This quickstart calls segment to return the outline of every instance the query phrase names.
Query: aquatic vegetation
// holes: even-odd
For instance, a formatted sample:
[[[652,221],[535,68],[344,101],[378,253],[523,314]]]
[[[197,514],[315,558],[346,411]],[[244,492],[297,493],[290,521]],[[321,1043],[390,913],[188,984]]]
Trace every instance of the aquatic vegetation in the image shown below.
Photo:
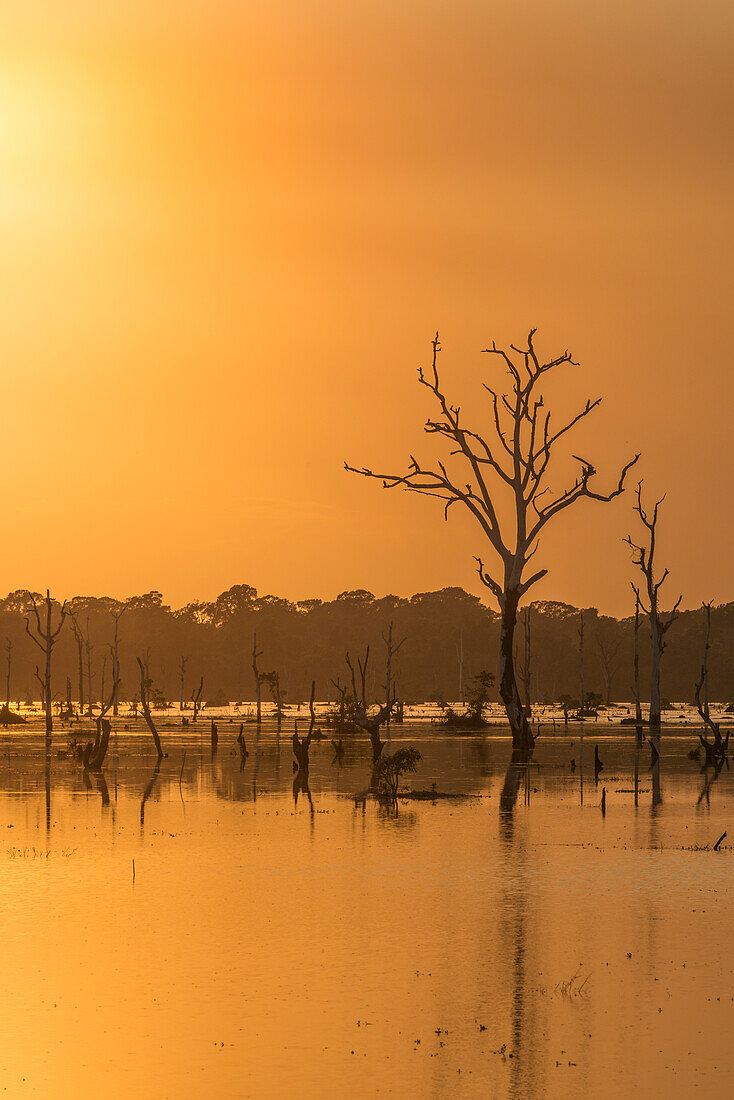
[[[413,747],[399,749],[392,753],[383,753],[374,770],[375,787],[378,799],[387,803],[396,804],[400,779],[405,774],[415,773],[418,764],[422,758],[420,752]]]

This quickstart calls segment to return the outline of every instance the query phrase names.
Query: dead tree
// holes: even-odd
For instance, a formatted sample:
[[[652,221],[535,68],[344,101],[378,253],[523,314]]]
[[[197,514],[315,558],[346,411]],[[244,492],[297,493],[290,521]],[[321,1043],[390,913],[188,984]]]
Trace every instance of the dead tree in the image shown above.
[[[6,681],[6,705],[9,713],[10,709],[11,685],[12,650],[14,645],[9,637],[6,644],[7,658]]]
[[[35,677],[39,684],[40,690],[40,695],[41,709],[45,712],[46,701],[46,690],[44,678],[41,675],[38,664],[36,666],[34,672]]]
[[[520,697],[513,659],[514,637],[519,604],[530,588],[548,574],[544,567],[527,576],[526,568],[538,549],[540,536],[555,517],[582,499],[608,502],[621,494],[628,471],[639,458],[638,454],[622,468],[616,487],[606,494],[592,488],[597,470],[589,460],[573,456],[581,468],[571,484],[553,493],[548,483],[547,470],[557,443],[600,404],[601,399],[588,400],[582,410],[559,427],[552,426],[542,390],[546,373],[573,361],[569,351],[545,362],[537,357],[532,329],[525,348],[511,346],[508,352],[494,345],[484,351],[502,361],[510,378],[509,394],[484,385],[493,405],[489,431],[481,434],[463,425],[460,407],[450,404],[441,387],[438,370],[439,336],[435,334],[431,371],[418,370],[419,383],[428,389],[438,406],[438,418],[426,420],[425,431],[446,439],[450,455],[463,465],[462,473],[451,474],[446,463],[438,461],[435,469],[421,465],[412,455],[406,474],[382,473],[345,464],[346,470],[382,481],[384,489],[400,488],[443,500],[445,517],[456,502],[469,511],[497,558],[500,570],[498,579],[486,569],[481,556],[476,558],[480,578],[495,597],[501,612],[499,649],[500,691],[512,733],[514,750],[526,754],[532,753],[534,737]],[[500,498],[507,493],[513,501],[513,520],[509,523],[499,515]]]
[[[105,693],[104,695],[106,671],[107,659],[106,653],[103,658],[101,674],[100,695],[100,708],[104,706]]]
[[[357,657],[357,666],[359,670],[360,686],[358,690],[354,665],[351,660],[349,652],[346,653],[346,662],[350,671],[352,687],[353,711],[352,716],[354,724],[369,734],[372,750],[373,764],[377,764],[384,748],[384,743],[380,737],[380,727],[386,723],[395,703],[394,695],[386,700],[385,704],[379,707],[377,714],[370,716],[366,692],[366,677],[370,653],[369,644],[366,649],[364,661]]]
[[[660,590],[670,571],[666,567],[659,580],[655,579],[655,557],[657,546],[657,525],[659,509],[664,497],[655,503],[652,513],[648,513],[643,505],[641,496],[642,480],[637,484],[635,509],[648,533],[648,546],[635,544],[629,534],[624,540],[633,551],[633,562],[643,573],[648,603],[646,608],[638,588],[632,585],[642,609],[649,619],[652,651],[649,725],[653,739],[659,743],[661,724],[661,701],[660,684],[662,655],[665,649],[665,636],[677,617],[682,597],[678,597],[671,611],[665,615],[660,608]]]
[[[102,768],[108,748],[111,730],[111,724],[106,715],[114,704],[119,683],[114,680],[111,695],[106,703],[103,698],[100,705],[100,714],[96,719],[96,734],[94,742],[89,742],[83,749],[79,747],[77,751],[79,760],[87,771],[97,771]]]
[[[390,725],[390,716],[394,703],[393,695],[396,694],[393,690],[393,660],[396,658],[406,639],[404,637],[397,645],[393,641],[393,633],[394,623],[390,621],[387,634],[381,634],[386,647],[386,681],[384,686],[385,694],[385,703],[388,708],[386,721],[386,725]],[[391,698],[393,700],[392,705],[390,702]]]
[[[721,735],[720,723],[714,722],[705,703],[701,697],[701,691],[707,675],[706,658],[701,669],[701,676],[695,687],[695,696],[697,708],[704,725],[704,733],[699,733],[699,739],[705,753],[705,766],[720,767],[727,755],[729,739],[729,729],[727,729],[725,738]],[[710,730],[711,738],[704,736],[706,730]]]
[[[10,638],[7,638],[6,643],[7,660],[6,675],[6,703],[4,719],[4,724],[6,729],[10,718],[11,673],[12,657],[12,652],[13,644]]]
[[[46,750],[50,749],[53,725],[52,704],[52,652],[67,616],[67,605],[65,600],[61,607],[58,625],[53,630],[52,623],[52,602],[49,589],[47,590],[45,600],[45,627],[41,623],[41,617],[34,596],[29,594],[36,627],[32,629],[29,618],[25,618],[25,627],[28,635],[44,656],[44,674],[42,679],[36,670],[43,689],[45,716],[46,740]]]
[[[112,673],[113,681],[116,685],[115,692],[112,704],[114,718],[118,716],[118,697],[120,681],[119,640],[119,620],[128,608],[125,604],[117,610],[110,609],[110,613],[114,621],[114,629],[113,642],[110,647],[112,662]]]
[[[262,677],[258,668],[258,659],[263,653],[257,649],[257,637],[255,632],[253,638],[252,667],[255,681],[256,699],[256,715],[257,725],[260,726],[262,722],[262,697],[261,699]]]
[[[269,686],[276,709],[276,718],[277,730],[280,731],[282,724],[282,719],[284,713],[280,685],[280,677],[278,671],[273,671],[260,674],[260,679]]]
[[[159,760],[163,758],[163,752],[158,732],[152,717],[149,703],[148,694],[151,681],[146,674],[146,668],[142,658],[139,655],[136,659],[139,666],[140,678],[140,701],[145,719],[154,741]]]
[[[185,679],[186,667],[190,658],[187,656],[181,655],[179,663],[180,691],[180,711],[183,712],[184,708],[184,699]]]
[[[639,656],[639,637],[640,615],[641,606],[638,589],[632,584],[636,599],[635,603],[634,626],[634,657],[633,661],[635,705],[635,718],[638,740],[642,740],[642,717],[640,683]]]
[[[464,661],[463,638],[463,630],[459,636],[459,641],[456,646],[457,660],[459,668],[459,702],[464,706]]]
[[[69,612],[75,641],[77,647],[78,663],[79,708],[79,713],[80,719],[84,712],[84,637],[75,615],[73,612]]]
[[[244,660],[241,652],[239,654],[238,673],[237,708],[241,708],[243,701],[244,662]]]
[[[193,722],[196,723],[198,719],[198,714],[200,707],[204,680],[202,675],[201,677],[199,686],[196,692],[192,692],[191,700],[193,705]]]
[[[707,629],[700,678],[695,687],[695,698],[698,711],[704,725],[704,733],[699,733],[699,739],[705,753],[704,767],[712,766],[719,770],[727,757],[730,730],[727,729],[725,738],[721,733],[720,724],[713,721],[710,716],[708,681],[712,602],[701,604],[706,612]],[[707,729],[711,734],[711,738],[704,736]]]
[[[90,631],[90,619],[87,615],[86,624],[86,633],[84,639],[84,646],[86,655],[87,669],[87,688],[88,706],[87,715],[92,717],[94,708],[92,688],[92,671],[91,656],[94,646],[91,642]]]
[[[579,719],[583,719],[584,713],[584,616],[583,611],[579,611],[579,617],[580,623],[578,631],[579,641],[579,665],[580,687],[580,698],[578,715]]]
[[[598,637],[597,642],[603,673],[605,685],[605,699],[607,708],[611,705],[612,684],[615,668],[615,661],[619,648],[619,641],[616,642],[606,641],[603,637]]]
[[[705,713],[705,720],[707,720],[709,715],[709,693],[708,670],[708,658],[711,645],[710,641],[711,633],[711,610],[713,601],[707,602],[703,601],[702,606],[706,614],[706,637],[704,649],[704,656],[702,681],[703,701],[703,705]]]
[[[523,619],[524,653],[523,658],[523,680],[525,700],[525,710],[528,720],[532,718],[531,701],[531,620],[530,618],[532,603],[526,607]]]
[[[308,732],[306,736],[299,738],[297,721],[294,722],[294,732],[292,740],[294,760],[293,771],[308,774],[309,764],[309,750],[315,730],[315,710],[314,706],[315,690],[315,681],[312,681],[309,707],[310,713],[310,722]]]

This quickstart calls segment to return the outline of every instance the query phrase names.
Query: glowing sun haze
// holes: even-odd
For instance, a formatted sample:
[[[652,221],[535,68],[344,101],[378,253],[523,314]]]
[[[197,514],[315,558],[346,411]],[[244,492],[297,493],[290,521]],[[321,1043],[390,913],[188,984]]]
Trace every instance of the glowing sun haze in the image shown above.
[[[518,342],[536,325],[541,353],[571,349],[583,366],[568,371],[553,391],[564,410],[602,393],[605,401],[571,448],[595,460],[605,487],[636,449],[651,493],[667,493],[659,550],[688,606],[703,598],[732,599],[730,549],[734,532],[730,455],[732,379],[730,351],[732,119],[731,6],[722,2],[435,2],[69,3],[59,1],[5,9],[0,17],[0,313],[3,341],[4,587],[121,595],[157,587],[175,604],[213,596],[237,581],[296,599],[359,587],[404,594],[456,584],[480,592],[471,557],[485,548],[466,520],[443,522],[440,505],[347,476],[342,460],[399,470],[409,452],[431,453],[421,429],[428,407],[414,375],[441,329],[443,382],[476,427],[488,422],[481,382],[495,365],[479,352],[490,342]],[[634,522],[629,495],[607,508],[587,504],[565,517],[540,550],[552,573],[535,594],[626,613],[632,572],[621,538]]]

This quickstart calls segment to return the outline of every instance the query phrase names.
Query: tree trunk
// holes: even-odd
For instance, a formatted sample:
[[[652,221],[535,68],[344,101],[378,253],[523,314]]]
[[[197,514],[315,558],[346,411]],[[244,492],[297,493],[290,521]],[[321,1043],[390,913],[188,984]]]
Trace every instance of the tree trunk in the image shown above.
[[[51,687],[51,665],[52,643],[47,640],[46,647],[46,658],[44,690],[45,702],[45,714],[46,746],[48,752],[50,750],[53,726]],[[49,634],[50,632],[50,608],[49,610]]]
[[[579,717],[582,718],[584,711],[584,619],[583,612],[580,613],[579,642],[579,664],[580,686]]]
[[[509,589],[505,592],[502,603],[499,650],[500,682],[500,695],[506,710],[513,739],[513,750],[531,756],[534,748],[534,739],[521,700],[515,673],[513,656],[514,634],[517,621],[519,594],[516,589]]]
[[[86,631],[86,640],[85,644],[87,659],[87,665],[88,709],[87,713],[89,717],[93,716],[92,674],[91,665],[91,652],[92,648],[90,640],[89,623],[89,618],[87,618]]]
[[[661,708],[660,673],[662,649],[660,637],[653,621],[652,628],[651,678],[649,726],[653,735],[659,738],[661,729]]]
[[[11,678],[12,643],[8,640],[7,651],[7,668],[6,691],[6,704],[8,715],[10,711],[10,700]]]
[[[524,640],[523,675],[525,700],[525,709],[528,720],[532,719],[531,698],[531,669],[530,665],[531,657],[531,636],[530,607],[527,607],[525,613],[523,626]]]
[[[380,739],[379,726],[378,728],[370,732],[370,739],[372,751],[372,756],[373,766],[377,764],[381,757],[385,743]]]
[[[152,717],[147,696],[147,687],[145,667],[140,657],[138,657],[137,662],[139,666],[140,674],[140,686],[141,704],[146,722],[153,738],[157,753],[159,762],[164,756],[158,732]]]
[[[280,688],[279,674],[276,672],[274,682],[274,692],[276,707],[277,731],[280,732],[282,724],[282,717],[283,715],[281,699]]]
[[[114,616],[115,624],[114,637],[112,651],[112,672],[113,682],[116,686],[113,701],[113,717],[118,717],[118,694],[120,677],[119,652],[119,619],[122,613],[121,611],[118,615]]]
[[[119,676],[119,656],[118,658],[117,648],[113,657],[113,682],[117,685],[115,689],[113,704],[113,717],[118,717],[118,708]]]
[[[257,639],[256,632],[253,636],[253,647],[252,666],[254,675],[256,692],[256,717],[258,728],[261,724],[262,720],[262,682],[258,667],[257,661],[259,654],[257,650]]]
[[[386,690],[385,704],[388,708],[388,713],[385,726],[389,727],[390,722],[392,682],[392,640],[393,624],[391,620],[388,630],[388,635],[386,661],[386,677],[385,692]]]
[[[311,736],[310,732],[306,737],[299,738],[298,733],[297,722],[292,740],[294,760],[294,770],[307,774],[309,769],[309,752],[311,741]]]
[[[84,712],[84,682],[83,659],[83,644],[81,635],[77,636],[78,658],[79,697],[79,716],[81,717]]]
[[[636,601],[634,625],[634,678],[635,700],[635,715],[638,732],[642,723],[642,717],[640,687],[639,654],[639,629],[640,607],[639,597]]]
[[[88,753],[85,753],[84,766],[89,770],[97,770],[101,769],[105,759],[108,747],[111,730],[111,722],[107,719],[103,717],[97,719],[97,733],[95,741],[93,745],[88,746]]]

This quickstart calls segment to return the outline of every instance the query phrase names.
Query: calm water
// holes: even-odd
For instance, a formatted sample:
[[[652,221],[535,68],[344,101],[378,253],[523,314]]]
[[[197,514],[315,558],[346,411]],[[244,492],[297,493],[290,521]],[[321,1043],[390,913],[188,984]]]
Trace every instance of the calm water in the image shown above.
[[[693,737],[666,735],[659,777],[651,775],[646,746],[635,767],[634,739],[586,734],[583,757],[577,733],[539,742],[535,765],[507,782],[508,742],[502,738],[431,738],[424,726],[403,726],[399,739],[418,746],[425,759],[407,785],[476,797],[401,804],[397,816],[353,797],[369,784],[368,744],[348,745],[343,768],[336,765],[328,739],[311,747],[310,791],[293,802],[290,742],[246,727],[250,754],[242,771],[234,746],[236,725],[220,724],[219,751],[212,761],[206,722],[198,734],[162,729],[168,754],[157,773],[146,734],[120,731],[101,780],[86,781],[80,767],[55,757],[66,736],[58,731],[48,781],[39,736],[6,734],[0,759],[1,999],[0,1084],[9,1094],[65,1097],[92,1090],[108,1097],[374,1097],[567,1097],[728,1095],[734,1087],[730,1043],[734,1014],[731,952],[733,855],[727,838],[719,853],[698,850],[734,827],[732,773],[724,772],[710,783],[687,755]],[[594,784],[594,743],[606,767]],[[501,809],[503,790],[517,793],[513,809]],[[606,816],[599,810],[603,785],[607,790]]]

